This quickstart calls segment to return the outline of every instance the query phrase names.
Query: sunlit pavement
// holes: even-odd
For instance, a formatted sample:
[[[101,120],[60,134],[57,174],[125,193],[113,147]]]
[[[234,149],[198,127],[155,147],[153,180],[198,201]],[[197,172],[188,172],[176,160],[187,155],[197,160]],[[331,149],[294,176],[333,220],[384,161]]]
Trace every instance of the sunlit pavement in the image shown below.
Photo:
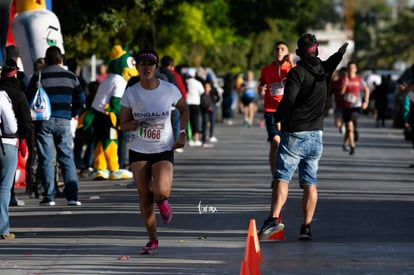
[[[157,255],[139,255],[138,250],[147,243],[147,235],[139,214],[137,190],[125,187],[131,181],[94,181],[90,178],[80,178],[80,199],[84,205],[79,207],[67,206],[64,199],[58,198],[54,207],[39,206],[37,199],[29,199],[22,188],[17,189],[18,198],[25,201],[25,206],[11,207],[11,228],[18,238],[8,241],[0,240],[0,275],[26,274],[35,275],[52,274],[56,275],[77,274],[239,274],[241,263],[244,258],[247,232],[250,219],[254,219],[259,228],[269,212],[271,177],[267,162],[268,147],[265,130],[259,127],[258,120],[252,128],[243,127],[241,117],[235,118],[232,125],[217,124],[215,136],[219,139],[213,148],[186,147],[183,153],[176,153],[174,181],[170,202],[174,209],[174,217],[171,224],[165,226],[157,215],[160,247]],[[414,193],[413,168],[407,167],[414,162],[411,143],[404,140],[401,129],[392,129],[390,120],[387,128],[375,128],[374,118],[361,117],[359,127],[360,137],[354,157],[342,151],[342,137],[333,126],[333,117],[327,117],[324,138],[324,154],[320,163],[319,182],[319,202],[312,228],[314,241],[305,242],[297,240],[302,217],[300,193],[296,175],[291,183],[288,201],[282,213],[285,241],[264,241],[260,245],[263,260],[259,263],[262,274],[414,274]]]

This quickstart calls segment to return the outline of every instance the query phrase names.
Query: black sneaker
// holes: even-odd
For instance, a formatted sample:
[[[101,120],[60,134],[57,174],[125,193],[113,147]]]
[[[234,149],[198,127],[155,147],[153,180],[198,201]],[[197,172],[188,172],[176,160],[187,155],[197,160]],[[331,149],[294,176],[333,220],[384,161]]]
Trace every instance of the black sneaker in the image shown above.
[[[49,199],[45,197],[42,201],[40,201],[39,205],[48,206],[54,206],[56,205],[55,201]]]
[[[350,147],[349,155],[354,155],[355,153],[355,147]]]
[[[275,233],[279,232],[279,231],[283,230],[284,226],[284,224],[280,223],[278,219],[276,218],[270,217],[264,221],[264,223],[259,232],[258,235],[259,240],[264,240],[266,239]]]
[[[302,240],[312,240],[312,235],[310,225],[301,225],[300,231],[300,235],[299,239]]]

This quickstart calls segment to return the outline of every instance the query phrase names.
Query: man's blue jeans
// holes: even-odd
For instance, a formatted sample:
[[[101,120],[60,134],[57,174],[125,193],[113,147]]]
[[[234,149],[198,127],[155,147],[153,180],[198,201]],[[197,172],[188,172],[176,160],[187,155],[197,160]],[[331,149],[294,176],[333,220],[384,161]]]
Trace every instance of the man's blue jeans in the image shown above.
[[[127,164],[126,160],[127,158],[127,150],[128,152],[127,144],[130,136],[130,132],[120,131],[122,130],[118,131],[118,156],[119,168],[121,169],[125,169]]]
[[[45,191],[44,197],[50,200],[54,200],[56,192],[55,187],[55,160],[54,156],[56,151],[56,159],[62,172],[64,183],[64,188],[63,192],[67,200],[78,200],[78,179],[73,155],[72,146],[73,140],[70,123],[70,120],[61,118],[52,118],[49,120],[35,122],[36,140],[38,148],[38,154],[39,170],[41,174],[43,187]]]
[[[8,234],[10,225],[9,222],[9,205],[11,194],[11,188],[14,182],[14,178],[16,170],[18,157],[17,155],[18,149],[15,145],[7,144],[3,144],[4,151],[0,149],[0,235]]]

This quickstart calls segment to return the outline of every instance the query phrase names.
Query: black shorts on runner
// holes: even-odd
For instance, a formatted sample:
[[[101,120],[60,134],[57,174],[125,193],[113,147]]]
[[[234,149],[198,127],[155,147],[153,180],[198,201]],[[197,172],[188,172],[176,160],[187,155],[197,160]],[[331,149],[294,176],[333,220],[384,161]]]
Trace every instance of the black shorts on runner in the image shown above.
[[[151,165],[159,161],[163,161],[164,160],[169,161],[174,164],[174,152],[173,150],[161,152],[162,153],[147,154],[141,153],[131,150],[129,150],[129,160],[130,164],[137,161],[148,161]]]

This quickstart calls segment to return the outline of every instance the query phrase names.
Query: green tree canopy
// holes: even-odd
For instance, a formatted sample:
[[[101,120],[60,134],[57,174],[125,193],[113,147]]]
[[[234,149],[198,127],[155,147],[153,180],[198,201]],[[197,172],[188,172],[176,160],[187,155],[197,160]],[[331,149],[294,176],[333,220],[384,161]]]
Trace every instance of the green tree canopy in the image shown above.
[[[271,0],[203,0],[119,0],[115,1],[103,0],[57,0],[53,2],[55,14],[60,18],[68,57],[86,58],[93,54],[102,59],[106,58],[112,45],[117,44],[127,45],[134,53],[143,48],[155,48],[161,55],[168,54],[174,57],[176,62],[192,66],[207,65],[222,73],[230,71],[235,72],[258,68],[271,60],[271,48],[275,41],[283,40],[293,45],[300,33],[305,31],[310,24],[321,24],[320,16],[314,16],[321,10],[317,0],[300,0],[296,1],[284,0],[275,1]],[[329,0],[322,0],[327,4]],[[327,6],[331,10],[332,4]]]
[[[414,26],[414,8],[409,9],[402,3],[398,4],[399,9],[393,10],[386,0],[371,0],[363,5],[358,2],[356,9],[355,19],[357,27],[355,33],[355,40],[356,48],[355,59],[358,63],[361,69],[393,69],[394,62],[401,61],[411,64],[414,61],[413,52],[413,37],[409,35],[412,31]]]

